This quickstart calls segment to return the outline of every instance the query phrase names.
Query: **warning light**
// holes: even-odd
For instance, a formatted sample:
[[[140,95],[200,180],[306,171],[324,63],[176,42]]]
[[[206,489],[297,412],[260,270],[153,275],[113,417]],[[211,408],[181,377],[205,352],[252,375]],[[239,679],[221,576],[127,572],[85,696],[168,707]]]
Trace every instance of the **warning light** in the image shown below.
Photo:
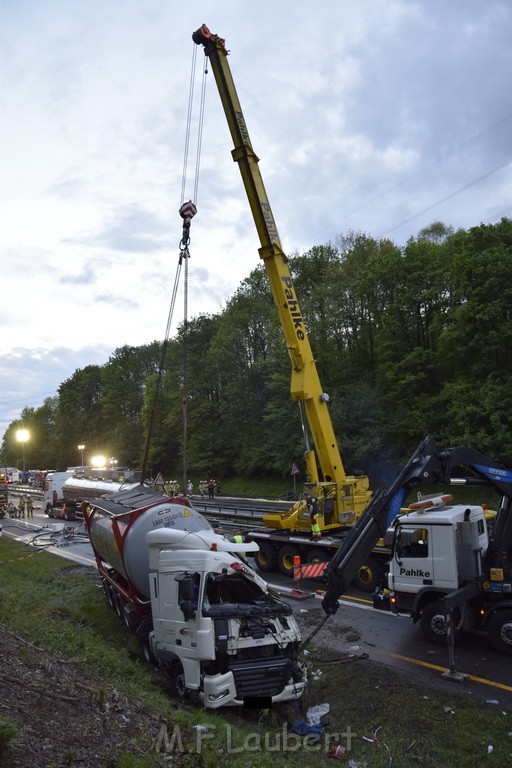
[[[415,510],[422,510],[434,507],[440,507],[445,506],[446,503],[453,500],[453,496],[449,494],[443,494],[441,495],[435,495],[423,498],[419,498],[418,501],[412,503],[408,505],[410,509]]]

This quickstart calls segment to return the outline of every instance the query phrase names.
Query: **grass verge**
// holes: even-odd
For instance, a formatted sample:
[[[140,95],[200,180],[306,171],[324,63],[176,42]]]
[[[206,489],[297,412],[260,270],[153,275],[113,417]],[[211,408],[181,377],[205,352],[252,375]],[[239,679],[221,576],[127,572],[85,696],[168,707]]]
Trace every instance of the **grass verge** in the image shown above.
[[[177,704],[168,697],[165,678],[142,662],[138,644],[108,607],[94,570],[85,570],[47,553],[40,553],[5,538],[0,540],[0,608],[2,625],[21,639],[67,661],[97,687],[107,701],[113,690],[137,700],[148,715],[148,731],[109,752],[109,768],[149,768],[167,765],[223,768],[229,766],[315,768],[326,763],[328,749],[339,744],[350,749],[343,760],[353,768],[415,767],[472,768],[484,764],[490,768],[499,768],[512,762],[512,723],[510,711],[454,693],[448,695],[370,661],[334,664],[332,651],[313,647],[307,656],[310,682],[303,700],[298,706],[282,705],[271,710],[210,712]],[[310,706],[329,703],[329,720],[319,737],[292,734],[289,724],[304,718]],[[1,711],[7,722],[6,740],[16,738],[16,728],[24,728],[29,712],[20,720],[17,712]],[[73,744],[52,766],[73,765]],[[20,665],[27,649],[23,641],[19,648]]]

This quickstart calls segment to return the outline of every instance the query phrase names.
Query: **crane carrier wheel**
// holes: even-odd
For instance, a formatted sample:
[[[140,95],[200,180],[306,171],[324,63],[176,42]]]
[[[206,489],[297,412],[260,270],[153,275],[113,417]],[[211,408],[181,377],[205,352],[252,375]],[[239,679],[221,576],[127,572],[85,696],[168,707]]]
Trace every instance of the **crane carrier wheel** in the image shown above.
[[[383,567],[377,558],[370,556],[360,566],[352,583],[358,589],[365,592],[374,592],[375,588],[378,586],[383,574]]]
[[[258,542],[259,546],[259,550],[254,553],[254,559],[256,564],[260,571],[267,573],[274,572],[277,564],[277,552],[274,546],[269,542],[264,541]]]
[[[279,549],[277,561],[279,569],[284,575],[292,577],[294,573],[294,560],[296,556],[300,555],[300,552],[298,548],[288,544],[283,546]]]

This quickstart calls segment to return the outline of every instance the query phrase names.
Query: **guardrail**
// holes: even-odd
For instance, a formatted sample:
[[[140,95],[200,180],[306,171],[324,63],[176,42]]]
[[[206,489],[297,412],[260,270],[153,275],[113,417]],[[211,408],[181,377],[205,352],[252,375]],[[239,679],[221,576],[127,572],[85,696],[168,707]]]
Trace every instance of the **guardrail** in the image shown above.
[[[203,513],[206,517],[222,520],[224,524],[230,521],[238,521],[242,526],[244,520],[251,521],[261,521],[263,517],[271,512],[288,511],[294,502],[269,499],[253,499],[234,497],[217,497],[213,500],[207,499],[198,495],[191,495],[191,502],[196,510]],[[34,500],[43,498],[43,493],[40,489],[36,489],[21,485],[9,485],[9,493],[14,496],[29,494]]]

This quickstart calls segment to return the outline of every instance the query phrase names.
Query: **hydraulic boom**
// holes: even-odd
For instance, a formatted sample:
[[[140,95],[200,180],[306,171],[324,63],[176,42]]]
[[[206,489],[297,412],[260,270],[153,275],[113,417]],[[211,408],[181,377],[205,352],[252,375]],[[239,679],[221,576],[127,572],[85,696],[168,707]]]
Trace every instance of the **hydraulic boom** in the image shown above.
[[[311,484],[311,493],[318,498],[321,514],[320,527],[324,530],[354,523],[366,506],[371,495],[367,477],[346,475],[328,410],[329,395],[323,391],[286,256],[283,252],[277,228],[258,165],[258,158],[254,152],[228,63],[225,41],[204,25],[191,35],[195,43],[204,46],[205,54],[210,61],[234,145],[232,157],[238,163],[260,242],[259,254],[265,265],[292,366],[291,383],[291,398],[299,403],[306,442],[306,465]],[[303,501],[289,515],[268,517],[265,522],[275,527],[292,529],[310,527]]]

